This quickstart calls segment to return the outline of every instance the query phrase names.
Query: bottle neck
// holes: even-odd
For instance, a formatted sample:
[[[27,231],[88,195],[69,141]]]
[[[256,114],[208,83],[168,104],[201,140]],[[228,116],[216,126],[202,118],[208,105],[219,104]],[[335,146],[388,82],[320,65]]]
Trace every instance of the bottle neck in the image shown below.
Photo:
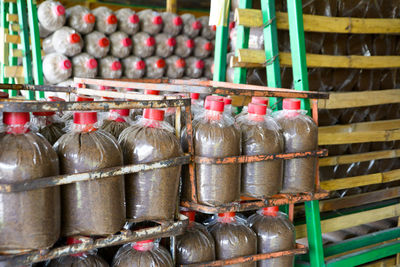
[[[28,126],[28,124],[18,124],[14,125],[7,125],[7,129],[6,133],[9,134],[21,134],[28,133],[30,130]]]
[[[212,121],[216,121],[221,120],[222,116],[223,116],[223,112],[216,111],[212,110],[206,110],[206,118]]]
[[[248,119],[252,121],[259,122],[264,120],[264,116],[262,115],[252,113],[248,113]]]
[[[147,251],[152,250],[154,246],[154,242],[151,240],[145,240],[147,241],[143,241],[135,242],[132,246],[135,250],[143,252]]]

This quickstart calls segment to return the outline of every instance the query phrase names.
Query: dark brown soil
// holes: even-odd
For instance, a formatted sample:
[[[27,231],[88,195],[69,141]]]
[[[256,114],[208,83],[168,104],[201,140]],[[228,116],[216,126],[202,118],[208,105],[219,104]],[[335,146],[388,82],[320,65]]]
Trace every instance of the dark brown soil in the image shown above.
[[[173,262],[170,254],[164,247],[160,246],[156,247],[156,244],[153,249],[146,251],[138,251],[133,248],[131,244],[128,244],[119,249],[113,261],[112,267],[142,267],[146,266],[163,267],[174,267]]]
[[[109,265],[105,260],[100,257],[96,255],[86,254],[87,255],[79,256],[68,256],[56,259],[51,260],[47,265],[46,263],[46,267],[109,267]]]

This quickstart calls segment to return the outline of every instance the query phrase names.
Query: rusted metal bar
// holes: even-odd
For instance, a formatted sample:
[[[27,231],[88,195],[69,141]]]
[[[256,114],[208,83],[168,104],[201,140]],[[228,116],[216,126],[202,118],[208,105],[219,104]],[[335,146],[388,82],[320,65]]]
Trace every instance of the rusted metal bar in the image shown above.
[[[75,92],[75,88],[73,87],[66,87],[50,85],[38,85],[20,84],[0,84],[0,89],[22,90],[39,91],[45,91],[73,93]]]
[[[285,194],[279,194],[267,199],[261,199],[253,201],[247,201],[235,202],[227,204],[223,206],[214,207],[201,204],[189,201],[181,201],[181,206],[196,211],[209,214],[212,214],[228,212],[240,212],[259,209],[270,206],[279,206],[283,205],[299,203],[313,200],[322,199],[328,197],[329,193],[326,191],[317,191],[319,192],[311,193]]]
[[[0,256],[0,265],[2,261],[6,261],[9,264],[6,266],[16,266],[27,265],[31,263],[39,262],[48,260],[59,257],[83,252],[105,247],[119,245],[144,240],[173,236],[182,234],[188,223],[187,217],[181,216],[178,221],[170,222],[166,222],[160,225],[135,231],[127,230],[121,230],[121,234],[112,235],[102,238],[95,239],[91,242],[71,245],[59,247],[48,250],[31,252],[23,255],[13,256]]]
[[[286,256],[305,254],[306,254],[308,250],[305,246],[298,243],[297,243],[295,249],[291,250],[280,251],[271,253],[258,254],[254,255],[244,256],[231,259],[223,260],[219,260],[201,263],[192,264],[186,265],[179,265],[182,267],[205,267],[224,266],[242,263],[259,261],[262,260],[281,257]]]
[[[186,128],[187,142],[188,152],[191,156],[192,154],[192,159],[188,166],[189,170],[189,175],[191,191],[191,201],[193,202],[197,202],[196,182],[195,171],[194,155],[193,135],[192,120],[191,107],[189,106],[190,107],[185,107],[186,123]]]
[[[175,133],[178,139],[179,140],[180,140],[181,134],[181,123],[182,109],[181,107],[177,107],[175,113]]]
[[[318,100],[314,99],[311,100],[312,104],[312,115],[313,119],[317,126],[319,125],[318,118]],[[318,190],[320,189],[320,185],[319,168],[319,161],[317,161],[316,164],[316,169],[315,182],[315,186],[316,190]]]
[[[259,155],[247,156],[247,155],[227,157],[219,158],[215,158],[203,157],[195,156],[195,163],[208,164],[226,164],[243,163],[247,163],[273,160],[284,159],[286,160],[295,158],[318,157],[323,157],[328,155],[328,149],[319,149],[321,150],[313,151],[300,152],[290,153],[275,154],[263,155]]]
[[[150,170],[185,164],[190,163],[190,155],[185,155],[185,156],[168,159],[166,160],[149,163],[128,165],[124,166],[101,169],[100,170],[82,173],[54,176],[37,179],[29,181],[25,181],[8,184],[0,184],[0,193],[22,192],[23,191],[62,185],[78,182],[102,179],[109,177]]]

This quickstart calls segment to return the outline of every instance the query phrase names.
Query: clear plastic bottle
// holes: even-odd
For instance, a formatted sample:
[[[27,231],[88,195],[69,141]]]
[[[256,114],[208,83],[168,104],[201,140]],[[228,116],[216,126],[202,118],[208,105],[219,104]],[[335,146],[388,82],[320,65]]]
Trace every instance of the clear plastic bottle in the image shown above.
[[[38,7],[37,13],[38,17],[38,20],[40,24],[40,28],[44,29],[47,33],[50,33],[55,31],[63,26],[64,26],[66,20],[65,13],[65,9],[63,5],[59,2],[55,1],[43,1]],[[47,35],[44,32],[43,35]]]
[[[155,45],[156,43],[154,37],[145,32],[140,32],[138,33],[133,35],[132,39],[133,41],[133,55],[144,58],[149,57],[153,55],[155,50]]]
[[[127,57],[131,53],[132,47],[132,41],[126,33],[119,31],[112,33],[109,37],[111,44],[110,54],[115,57],[119,58],[123,58]]]
[[[156,56],[153,56],[145,59],[146,71],[146,77],[149,78],[159,78],[163,77],[166,67],[166,65],[165,60],[161,58]]]
[[[174,49],[176,45],[176,39],[164,33],[160,33],[155,36],[156,47],[155,54],[156,56],[160,56],[161,57],[166,58],[173,54]]]
[[[117,18],[111,9],[103,6],[102,7],[98,7],[92,10],[92,11],[96,18],[96,24],[95,28],[96,30],[105,34],[110,34],[116,31],[117,30],[118,22]]]
[[[47,55],[46,55],[43,60],[43,73],[46,80],[51,84],[56,84],[66,80],[71,76],[72,72],[72,64],[70,60],[65,56],[61,54],[56,53],[52,53]]]
[[[203,76],[210,80],[214,79],[213,78],[214,60],[214,58],[210,57],[205,59],[204,60],[204,71]]]
[[[118,58],[112,56],[108,56],[99,60],[99,75],[104,78],[115,79],[119,79],[122,75],[122,67],[121,63]]]
[[[194,39],[195,45],[194,52],[194,56],[202,59],[210,56],[213,49],[213,47],[212,43],[208,40],[204,38],[199,36]]]
[[[62,27],[54,32],[52,35],[43,40],[43,49],[46,55],[55,52],[71,57],[79,54],[82,50],[84,44],[82,39],[79,33],[75,30],[69,27]]]
[[[102,33],[97,31],[93,31],[85,36],[85,49],[87,53],[98,59],[99,58],[105,57],[109,51],[110,47],[110,42],[108,38]]]
[[[174,54],[181,57],[186,58],[191,55],[192,51],[194,50],[195,44],[193,39],[191,39],[185,35],[178,35],[176,38],[176,45],[175,49]]]
[[[124,32],[129,35],[132,35],[138,32],[140,28],[139,17],[135,12],[129,8],[123,8],[116,11],[115,14],[118,20],[118,30]]]
[[[145,32],[149,34],[154,35],[158,33],[162,30],[163,24],[163,20],[161,16],[158,12],[148,9],[141,11],[137,13],[139,17],[140,21],[141,31]]]
[[[177,36],[180,33],[183,26],[183,22],[181,17],[176,14],[168,12],[163,12],[161,14],[163,21],[163,29],[162,31],[166,34],[173,36]]]
[[[201,37],[208,39],[206,40],[214,40],[215,38],[216,30],[216,26],[214,25],[209,26],[209,17],[207,16],[203,16],[197,19],[202,23]]]
[[[67,24],[81,34],[87,34],[93,31],[95,25],[96,19],[96,17],[91,13],[89,9],[85,7],[80,5],[76,5],[66,10],[67,18]]]
[[[96,59],[92,56],[87,53],[82,53],[73,57],[72,60],[73,77],[90,78],[95,78],[97,74],[97,70],[98,64]]]
[[[130,110],[128,109],[116,109],[114,110],[110,110],[102,122],[100,129],[105,131],[109,133],[115,137],[117,141],[118,139],[120,134],[123,130],[127,128],[132,124],[132,120],[130,118]]]
[[[125,58],[121,61],[123,67],[124,73],[125,76],[130,79],[137,79],[143,77],[145,73],[146,67],[145,61],[144,61],[139,57],[134,56],[130,56]]]
[[[195,57],[190,57],[185,59],[186,61],[186,66],[185,75],[191,78],[199,78],[202,76],[204,68],[204,61]]]
[[[174,55],[169,57],[165,60],[167,66],[166,69],[166,77],[174,79],[182,78],[184,74],[185,70],[186,63],[184,59]]]
[[[31,119],[31,123],[34,131],[42,135],[52,146],[65,132],[62,130],[65,126],[65,122],[54,112],[33,112],[33,115]]]
[[[183,25],[182,34],[186,35],[190,38],[193,38],[199,35],[202,28],[202,25],[200,21],[196,19],[194,15],[189,13],[184,13],[186,14],[182,14],[181,17],[183,21]]]

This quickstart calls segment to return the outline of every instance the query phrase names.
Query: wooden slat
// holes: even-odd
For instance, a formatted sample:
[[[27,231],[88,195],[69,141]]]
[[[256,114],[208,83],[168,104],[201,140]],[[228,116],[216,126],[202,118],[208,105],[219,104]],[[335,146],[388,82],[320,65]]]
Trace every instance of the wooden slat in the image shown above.
[[[19,24],[12,24],[11,27],[12,31],[18,32],[19,30],[20,32],[20,28]]]
[[[15,57],[22,57],[23,56],[22,51],[23,50],[17,49],[13,49],[12,52],[12,56]]]
[[[322,233],[326,233],[340,230],[368,223],[377,221],[388,218],[395,217],[400,215],[400,204],[396,204],[382,208],[346,215],[334,218],[321,221],[321,227]],[[296,239],[302,238],[307,236],[307,228],[305,224],[296,226]]]
[[[387,90],[366,91],[358,92],[351,92],[331,93],[329,99],[319,100],[318,103],[318,109],[331,109],[348,108],[369,106],[387,104],[396,103],[400,103],[400,89],[389,89]]]
[[[366,161],[383,159],[394,158],[400,157],[400,149],[395,149],[397,150],[388,150],[371,152],[354,154],[348,155],[344,155],[328,157],[319,159],[319,166],[321,167],[328,166],[332,166],[344,164],[349,164],[357,162],[361,162]]]
[[[395,119],[393,120],[384,120],[380,121],[364,122],[356,123],[340,125],[330,126],[323,126],[318,129],[320,134],[331,133],[341,133],[339,132],[345,133],[361,131],[382,131],[387,130],[400,129],[400,119]]]
[[[304,29],[307,32],[347,33],[354,33],[358,34],[363,33],[367,34],[384,33],[400,33],[400,19],[368,19],[344,17],[331,17],[305,14],[303,15]],[[248,27],[263,27],[261,10],[251,9],[236,9],[235,14],[235,21],[240,25]],[[288,14],[283,12],[276,12],[277,26],[278,29],[289,30]]]
[[[9,78],[13,77],[17,78],[18,77],[24,77],[23,68],[22,66],[5,66],[4,71],[4,76]]]
[[[400,140],[400,129],[395,130],[373,131],[352,132],[350,133],[343,132],[335,133],[321,133],[318,137],[318,141],[319,145],[327,145],[350,144],[354,143],[375,142],[384,142],[391,141]]]
[[[18,22],[18,15],[16,14],[12,14],[8,13],[7,15],[6,13],[6,18],[8,22]]]
[[[19,35],[15,35],[5,34],[5,42],[7,43],[20,44],[21,42],[20,36]]]
[[[325,55],[306,53],[307,67],[336,68],[360,68],[365,69],[388,68],[396,68],[400,67],[400,56],[367,56],[353,55],[347,56]],[[232,62],[250,63],[252,67],[263,67],[265,62],[265,55],[263,50],[247,49],[238,49],[238,59],[233,59]],[[279,52],[280,66],[292,66],[291,54],[287,52]],[[240,67],[234,65],[231,67]],[[239,65],[243,67],[249,67],[247,66]]]
[[[3,0],[4,2],[11,3],[15,3],[18,1],[16,0]]]

